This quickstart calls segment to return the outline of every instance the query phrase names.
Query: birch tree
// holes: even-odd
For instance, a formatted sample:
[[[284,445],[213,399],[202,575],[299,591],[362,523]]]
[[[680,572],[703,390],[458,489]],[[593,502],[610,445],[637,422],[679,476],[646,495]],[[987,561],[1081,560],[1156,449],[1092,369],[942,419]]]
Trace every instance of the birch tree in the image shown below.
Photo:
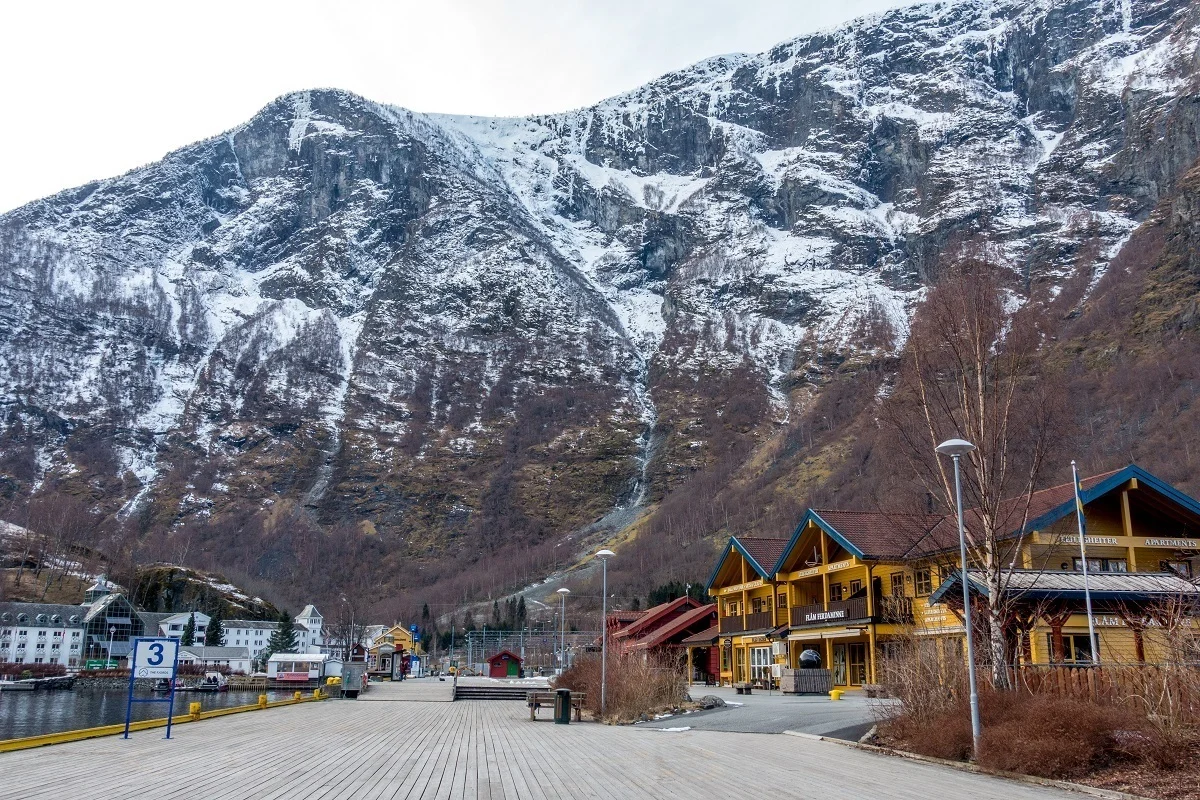
[[[935,446],[950,438],[964,438],[978,448],[962,459],[962,486],[969,562],[983,573],[987,588],[985,632],[993,686],[1008,687],[1007,659],[1012,651],[1006,639],[1012,615],[1007,589],[1013,570],[1021,567],[1020,552],[1026,539],[1033,493],[1042,485],[1048,456],[1062,439],[1065,407],[1062,385],[1038,357],[1041,334],[1037,308],[1023,305],[996,280],[1002,269],[982,262],[969,261],[958,264],[929,294],[916,313],[896,387],[884,416],[897,434],[899,450],[919,482],[952,513],[956,506],[952,461],[936,454]]]

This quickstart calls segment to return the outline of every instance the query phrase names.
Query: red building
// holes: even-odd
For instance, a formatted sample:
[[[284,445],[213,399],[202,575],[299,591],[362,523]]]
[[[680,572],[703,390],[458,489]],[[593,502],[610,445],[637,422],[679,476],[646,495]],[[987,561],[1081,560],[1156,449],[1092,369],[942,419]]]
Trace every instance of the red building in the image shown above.
[[[493,678],[520,677],[522,658],[508,650],[502,650],[487,659],[488,665],[488,676]]]

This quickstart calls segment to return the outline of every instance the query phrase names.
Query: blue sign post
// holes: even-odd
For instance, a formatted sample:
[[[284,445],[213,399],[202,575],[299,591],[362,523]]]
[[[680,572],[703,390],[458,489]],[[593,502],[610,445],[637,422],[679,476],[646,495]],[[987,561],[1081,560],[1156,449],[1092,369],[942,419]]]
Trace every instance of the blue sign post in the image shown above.
[[[179,641],[169,637],[147,637],[134,639],[130,657],[130,675],[128,688],[126,717],[123,738],[128,739],[133,703],[168,703],[168,713],[165,739],[170,739],[178,660]],[[139,678],[164,679],[169,680],[169,691],[167,697],[134,698],[135,680]]]

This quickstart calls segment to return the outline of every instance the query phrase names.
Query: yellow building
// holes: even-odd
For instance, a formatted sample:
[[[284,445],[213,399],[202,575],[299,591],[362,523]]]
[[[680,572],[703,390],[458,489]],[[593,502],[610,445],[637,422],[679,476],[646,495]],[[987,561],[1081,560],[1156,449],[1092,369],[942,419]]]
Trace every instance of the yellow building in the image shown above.
[[[415,640],[412,632],[402,624],[397,623],[374,639],[368,653],[369,673],[376,674],[397,675],[398,659],[405,655],[422,655],[423,651]]]
[[[907,636],[930,637],[950,657],[961,656],[963,632],[956,518],[952,515],[914,515],[871,512],[808,510],[789,540],[733,537],[722,552],[707,587],[717,604],[721,683],[769,682],[774,665],[796,668],[801,652],[814,650],[832,674],[833,686],[854,687],[876,682],[890,643]],[[1096,613],[1101,662],[1138,662],[1153,656],[1154,603],[1196,593],[1191,580],[1200,548],[1200,503],[1136,466],[1083,480],[1089,584]],[[1023,536],[1017,530],[1009,537],[1011,570],[1006,571],[1004,588],[1015,610],[1009,631],[1012,663],[1091,663],[1083,596],[1083,577],[1072,483],[1035,493]],[[975,596],[987,596],[982,574],[968,570]],[[964,514],[970,529],[973,514]]]

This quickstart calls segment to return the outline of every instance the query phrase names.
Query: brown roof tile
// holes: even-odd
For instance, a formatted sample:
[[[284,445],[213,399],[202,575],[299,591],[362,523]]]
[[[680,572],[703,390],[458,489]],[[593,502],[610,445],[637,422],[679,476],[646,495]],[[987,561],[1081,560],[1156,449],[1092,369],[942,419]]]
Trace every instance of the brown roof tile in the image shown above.
[[[756,537],[748,537],[736,536],[736,540],[763,569],[770,573],[782,555],[787,545],[787,539],[780,539]]]

